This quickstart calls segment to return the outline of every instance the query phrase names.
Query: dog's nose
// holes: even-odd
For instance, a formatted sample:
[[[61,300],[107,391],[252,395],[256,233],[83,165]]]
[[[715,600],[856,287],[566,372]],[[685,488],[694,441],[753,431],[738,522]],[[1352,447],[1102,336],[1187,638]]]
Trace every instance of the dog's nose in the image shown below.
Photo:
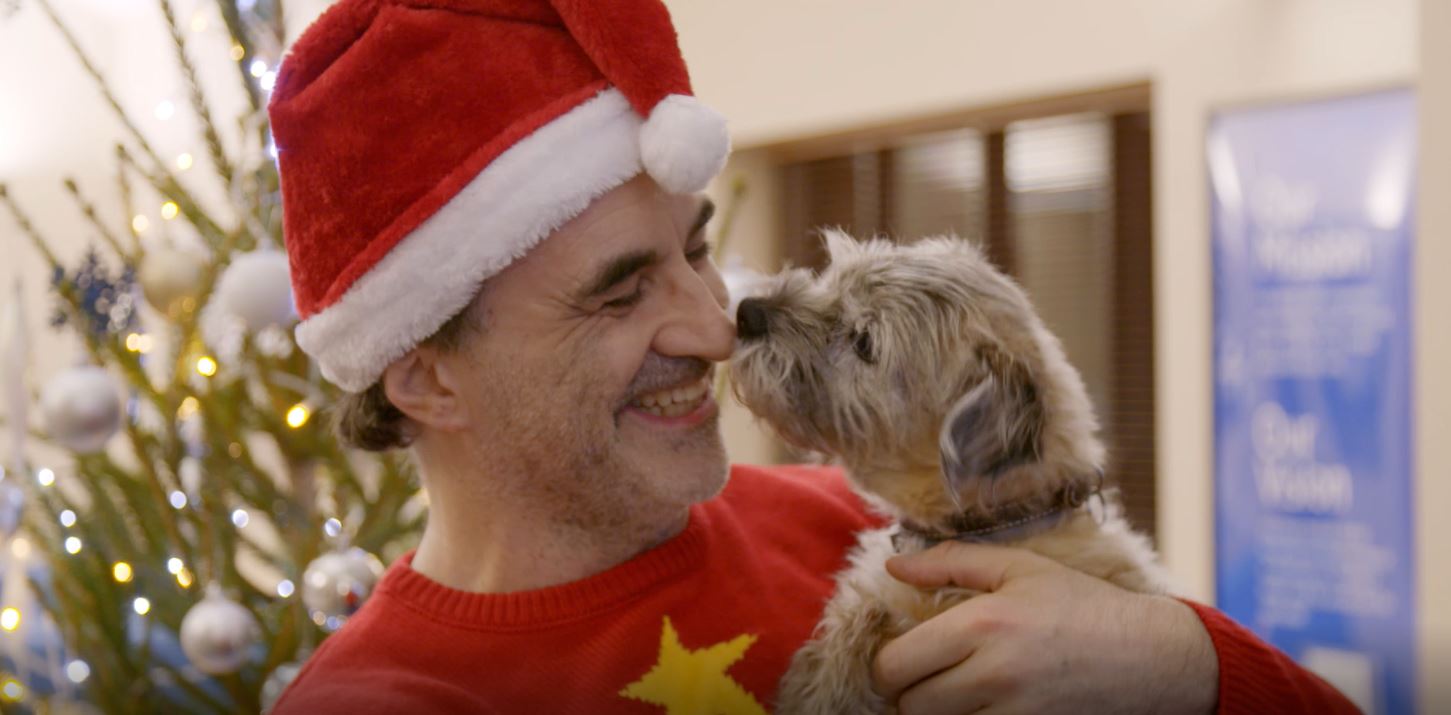
[[[740,339],[747,341],[764,337],[769,333],[768,322],[768,310],[760,299],[748,298],[741,301],[737,311],[737,334]]]

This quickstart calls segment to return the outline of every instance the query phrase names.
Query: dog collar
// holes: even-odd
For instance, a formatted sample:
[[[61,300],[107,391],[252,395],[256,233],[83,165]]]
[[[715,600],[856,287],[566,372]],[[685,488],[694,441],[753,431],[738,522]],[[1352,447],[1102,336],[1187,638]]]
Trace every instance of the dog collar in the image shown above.
[[[999,509],[986,516],[972,516],[963,511],[952,519],[953,532],[943,532],[923,526],[910,520],[900,520],[892,537],[894,548],[900,553],[913,542],[919,543],[922,550],[946,541],[997,544],[1022,540],[1045,532],[1059,525],[1093,498],[1102,496],[1103,474],[1100,469],[1094,489],[1084,492],[1072,484],[1058,491],[1050,507],[1034,511],[1027,511],[1020,505]]]

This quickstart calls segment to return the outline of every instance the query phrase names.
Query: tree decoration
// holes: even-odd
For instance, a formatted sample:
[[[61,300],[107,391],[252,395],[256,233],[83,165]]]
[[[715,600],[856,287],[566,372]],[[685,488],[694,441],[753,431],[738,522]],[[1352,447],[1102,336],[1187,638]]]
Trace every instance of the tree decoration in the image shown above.
[[[92,366],[82,366],[65,370],[51,378],[42,391],[39,406],[48,436],[66,448],[79,453],[90,453],[101,449],[120,428],[122,420],[122,407],[117,383],[105,369]]]
[[[72,273],[58,266],[54,269],[52,281],[59,291],[61,285],[76,296],[74,310],[57,308],[51,321],[54,327],[64,326],[73,316],[81,322],[82,329],[97,335],[117,335],[129,330],[135,321],[134,284],[134,272],[127,266],[114,273],[105,267],[96,251],[88,251],[79,267]]]
[[[328,630],[335,630],[357,611],[371,594],[384,570],[382,564],[376,557],[357,547],[353,547],[322,554],[308,566],[303,577],[303,601],[316,622]]]
[[[208,273],[208,263],[206,258],[198,253],[168,245],[148,251],[143,255],[137,277],[143,294],[150,305],[160,312],[174,318],[195,310]]]
[[[255,333],[269,327],[287,326],[295,320],[287,257],[283,252],[272,249],[263,249],[235,257],[222,275],[218,283],[214,300],[218,308],[225,314],[238,320],[246,331]]]
[[[83,701],[106,713],[258,713],[264,685],[331,633],[327,619],[318,625],[301,597],[278,589],[279,574],[301,574],[333,545],[323,531],[326,514],[349,514],[351,541],[365,553],[393,559],[417,543],[424,516],[402,508],[418,491],[404,458],[346,452],[316,415],[339,396],[291,340],[292,310],[282,246],[280,182],[265,108],[287,36],[281,0],[224,0],[202,6],[208,29],[195,31],[192,8],[170,0],[155,0],[182,88],[166,107],[171,127],[197,127],[189,146],[161,148],[127,107],[156,111],[158,99],[123,97],[49,0],[23,0],[25,10],[48,18],[119,123],[114,152],[96,158],[113,166],[114,190],[67,180],[52,189],[62,201],[49,200],[44,186],[0,186],[1,233],[16,233],[46,262],[56,306],[55,328],[73,335],[91,367],[63,371],[47,384],[30,412],[7,408],[5,434],[51,442],[71,453],[51,467],[66,478],[48,488],[37,481],[35,465],[8,465],[0,487],[0,539],[16,526],[9,547],[24,537],[36,565],[49,565],[24,624],[52,621],[68,657],[32,661],[48,670],[35,679],[14,672],[20,707],[40,711],[56,702]],[[82,256],[59,256],[40,221],[25,210],[28,203],[73,206],[94,249]],[[350,554],[335,562],[344,613],[376,584],[377,560]],[[241,113],[226,117],[204,79],[241,83]],[[240,327],[226,353],[213,346],[206,324],[216,314]],[[4,400],[31,402],[25,383],[8,378]],[[221,77],[203,77],[197,70],[222,57],[235,65]],[[221,584],[229,596],[207,594],[209,583]],[[76,13],[76,22],[102,21]]]
[[[236,672],[249,659],[252,649],[260,640],[260,628],[251,613],[240,604],[227,598],[216,583],[207,586],[206,596],[189,610],[181,622],[180,633],[181,646],[188,659],[201,672],[211,675],[221,675]]]

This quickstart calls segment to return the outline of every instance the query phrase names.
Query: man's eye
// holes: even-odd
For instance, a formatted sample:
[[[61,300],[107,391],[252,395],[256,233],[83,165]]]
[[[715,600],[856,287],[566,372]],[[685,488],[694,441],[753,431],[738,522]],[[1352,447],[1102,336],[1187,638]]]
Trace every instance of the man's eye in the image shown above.
[[[710,244],[703,242],[700,245],[687,251],[685,254],[689,262],[694,263],[704,260],[710,256]]]
[[[605,302],[602,306],[607,309],[614,309],[630,307],[639,302],[643,295],[643,291],[637,288],[634,292],[626,296]]]

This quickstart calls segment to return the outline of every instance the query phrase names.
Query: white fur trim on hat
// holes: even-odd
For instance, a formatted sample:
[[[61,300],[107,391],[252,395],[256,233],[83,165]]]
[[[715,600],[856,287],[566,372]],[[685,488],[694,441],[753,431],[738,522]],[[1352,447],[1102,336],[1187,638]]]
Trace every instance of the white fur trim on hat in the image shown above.
[[[608,89],[543,126],[502,153],[435,214],[407,236],[333,304],[299,324],[295,335],[301,348],[318,362],[325,377],[345,390],[358,393],[377,381],[386,367],[426,339],[469,304],[485,280],[519,258],[551,232],[584,210],[595,198],[641,173],[640,119],[620,91]]]
[[[643,165],[652,178],[670,193],[687,194],[701,191],[723,168],[730,151],[730,141],[725,118],[690,95],[672,94],[659,101],[652,110],[640,133],[641,156]]]

